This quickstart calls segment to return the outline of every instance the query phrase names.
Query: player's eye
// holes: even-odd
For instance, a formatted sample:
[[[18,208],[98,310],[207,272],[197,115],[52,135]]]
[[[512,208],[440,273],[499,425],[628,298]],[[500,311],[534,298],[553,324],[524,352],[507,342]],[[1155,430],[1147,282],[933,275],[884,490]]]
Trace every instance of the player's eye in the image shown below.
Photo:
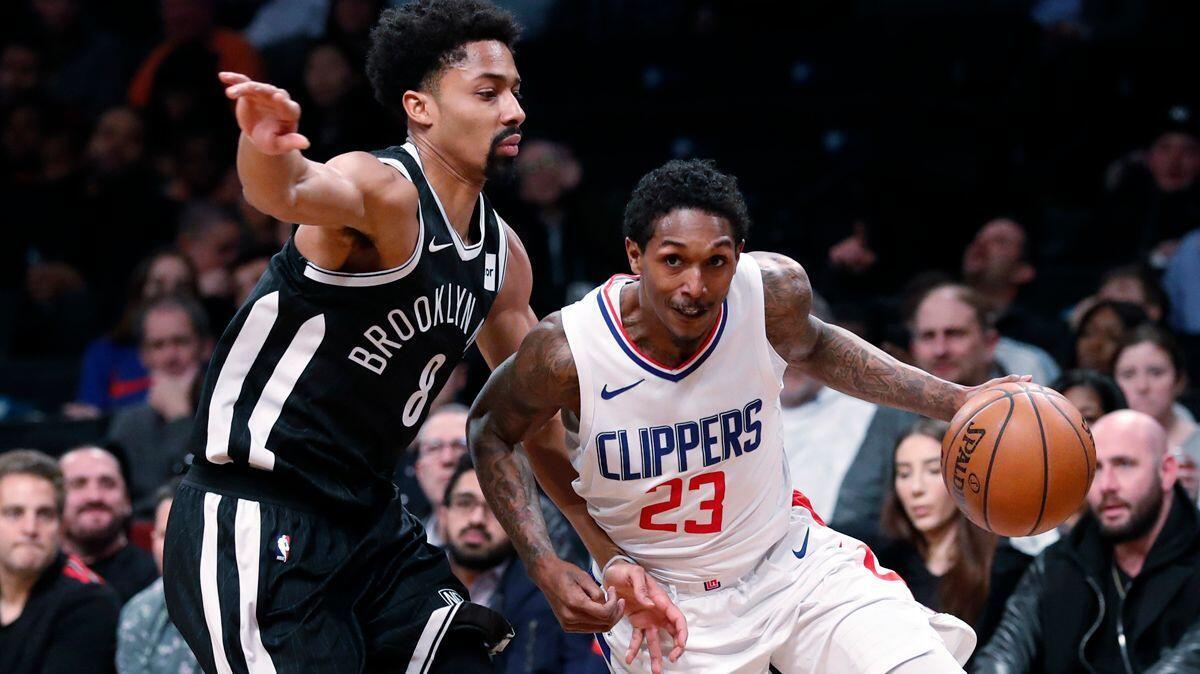
[[[520,101],[524,99],[523,92],[519,89],[514,89],[512,93],[516,100]]]
[[[478,95],[486,100],[491,100],[496,98],[496,91],[488,89],[490,90],[484,90],[477,92],[477,96]]]
[[[672,254],[665,257],[664,261],[668,266],[673,267],[679,266],[682,262],[680,256]]]
[[[726,265],[726,259],[721,256],[715,256],[709,259],[710,266],[715,267],[720,267]]]

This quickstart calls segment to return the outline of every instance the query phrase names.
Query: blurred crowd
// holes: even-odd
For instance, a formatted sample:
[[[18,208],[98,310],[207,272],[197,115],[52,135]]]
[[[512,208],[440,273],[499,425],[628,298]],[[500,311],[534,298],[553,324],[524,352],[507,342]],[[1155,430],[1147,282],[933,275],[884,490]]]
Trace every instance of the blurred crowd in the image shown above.
[[[791,478],[833,526],[873,544],[884,564],[900,572],[921,602],[969,620],[982,638],[1011,639],[980,652],[979,671],[1072,671],[1079,663],[1047,644],[1078,645],[1093,616],[1064,619],[1036,595],[1066,563],[1049,552],[1082,558],[1072,578],[1099,578],[1099,605],[1191,592],[1193,575],[1166,588],[1149,573],[1166,564],[1200,573],[1195,507],[1200,474],[1200,96],[1187,63],[1197,63],[1196,6],[1169,1],[1013,0],[1008,2],[802,3],[795,22],[772,21],[771,10],[705,0],[639,3],[501,0],[528,28],[517,54],[529,116],[514,182],[487,190],[527,247],[535,276],[532,303],[539,316],[552,312],[626,266],[619,230],[621,208],[636,178],[671,156],[709,156],[740,178],[755,221],[747,248],[776,250],[803,262],[819,294],[814,313],[945,379],[971,386],[1005,373],[1025,373],[1065,394],[1091,422],[1124,408],[1146,415],[1108,429],[1163,474],[1158,490],[1116,478],[1076,526],[1031,539],[1000,540],[965,521],[928,468],[945,427],[841,394],[790,371],[783,398]],[[362,71],[370,30],[386,0],[20,0],[0,5],[0,448],[0,468],[0,566],[15,562],[10,503],[31,514],[21,536],[38,543],[18,561],[54,579],[25,592],[46,611],[82,606],[77,648],[59,648],[63,668],[83,671],[116,653],[122,671],[196,671],[165,617],[158,570],[170,481],[185,472],[195,402],[212,344],[294,228],[255,211],[243,199],[234,164],[237,128],[215,72],[228,69],[284,86],[299,103],[311,160],[402,143],[404,127],[374,101]],[[465,453],[464,411],[488,373],[478,357],[456,370],[413,448],[397,448],[401,493],[474,595],[501,607],[528,641],[510,646],[502,672],[605,671],[587,639],[563,635],[486,506]],[[1100,615],[1098,637],[1079,651],[1093,667],[1122,662],[1131,673],[1161,662],[1200,616],[1195,599],[1128,610],[1136,629]],[[1146,575],[1112,563],[1125,543],[1097,518],[1113,502],[1159,514],[1170,552],[1149,546]],[[586,552],[548,500],[544,509],[560,556],[587,565]],[[17,623],[0,614],[0,671],[36,671],[34,663],[9,661]],[[1010,595],[1057,633],[1025,632]],[[1107,633],[1128,627],[1137,649],[1108,648]],[[1012,643],[1042,644],[1023,662],[999,662],[1019,650]],[[0,573],[0,610],[12,594]]]

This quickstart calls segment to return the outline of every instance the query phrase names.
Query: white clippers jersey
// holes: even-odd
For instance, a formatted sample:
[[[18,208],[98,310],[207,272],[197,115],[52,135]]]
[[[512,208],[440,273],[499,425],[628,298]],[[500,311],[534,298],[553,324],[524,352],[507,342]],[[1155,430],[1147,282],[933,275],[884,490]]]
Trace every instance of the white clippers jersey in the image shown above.
[[[618,275],[560,313],[581,386],[579,446],[571,457],[580,477],[572,485],[587,502],[591,516],[621,548],[661,579],[674,583],[713,582],[737,578],[748,572],[787,531],[791,495],[783,447],[779,395],[785,363],[766,339],[761,271],[752,256],[743,254],[714,330],[694,356],[677,368],[667,368],[643,354],[625,334],[619,311],[619,290],[636,277]]]

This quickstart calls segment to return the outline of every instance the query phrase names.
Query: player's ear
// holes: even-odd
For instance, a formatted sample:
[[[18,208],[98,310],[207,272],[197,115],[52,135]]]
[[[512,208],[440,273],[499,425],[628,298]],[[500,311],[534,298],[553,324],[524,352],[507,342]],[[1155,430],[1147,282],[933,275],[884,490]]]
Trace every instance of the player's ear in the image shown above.
[[[408,118],[419,125],[428,127],[432,125],[436,112],[436,103],[428,93],[410,90],[403,93],[402,104]]]
[[[638,244],[627,236],[625,240],[625,245],[627,256],[632,274],[639,275],[642,273],[641,268],[642,256],[643,252]]]

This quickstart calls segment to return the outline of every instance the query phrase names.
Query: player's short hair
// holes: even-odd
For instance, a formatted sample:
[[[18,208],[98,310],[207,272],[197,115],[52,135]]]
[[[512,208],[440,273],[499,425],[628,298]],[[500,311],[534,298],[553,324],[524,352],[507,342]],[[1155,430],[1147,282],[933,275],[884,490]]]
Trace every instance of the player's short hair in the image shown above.
[[[471,42],[493,40],[504,43],[511,52],[520,32],[520,27],[508,12],[482,0],[418,0],[402,6],[384,11],[370,35],[371,43],[367,57],[366,71],[378,101],[396,114],[403,114],[403,95],[408,91],[428,90],[435,87],[443,71],[466,58],[465,45]]]
[[[643,249],[653,236],[656,223],[661,218],[676,209],[696,209],[725,219],[730,225],[736,244],[746,240],[750,226],[750,217],[736,178],[718,170],[712,160],[687,160],[673,160],[648,173],[639,180],[625,209],[623,225],[623,234]]]
[[[475,471],[473,460],[471,455],[468,452],[460,457],[454,471],[448,481],[443,496],[443,505],[448,507],[450,505],[451,495],[459,480],[465,473]]]
[[[61,517],[64,508],[65,496],[65,489],[63,476],[57,461],[48,455],[36,450],[21,449],[6,452],[0,455],[0,480],[10,475],[29,475],[49,481],[54,489],[57,512]]]

